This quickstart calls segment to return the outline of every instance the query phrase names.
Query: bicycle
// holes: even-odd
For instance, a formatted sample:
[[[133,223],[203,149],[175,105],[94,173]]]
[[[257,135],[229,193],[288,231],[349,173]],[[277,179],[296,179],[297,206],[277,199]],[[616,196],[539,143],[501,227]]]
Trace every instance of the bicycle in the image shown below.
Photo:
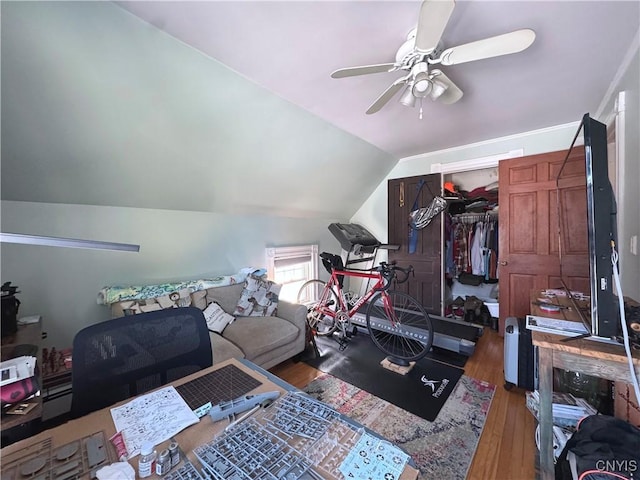
[[[402,268],[393,263],[380,262],[379,266],[368,269],[343,268],[341,256],[323,252],[320,256],[331,276],[328,282],[316,279],[305,282],[298,293],[298,302],[307,306],[307,320],[313,334],[328,336],[339,330],[338,342],[341,350],[345,349],[351,335],[352,319],[367,302],[366,315],[366,324],[368,332],[377,348],[389,356],[390,361],[402,365],[421,359],[430,351],[433,341],[433,328],[428,314],[417,300],[408,294],[390,289],[394,280],[399,284],[406,282],[414,267]],[[360,298],[351,298],[343,289],[344,276],[371,280],[375,281]],[[403,273],[405,277],[398,279],[397,272]],[[357,332],[357,327],[353,326],[353,332]]]

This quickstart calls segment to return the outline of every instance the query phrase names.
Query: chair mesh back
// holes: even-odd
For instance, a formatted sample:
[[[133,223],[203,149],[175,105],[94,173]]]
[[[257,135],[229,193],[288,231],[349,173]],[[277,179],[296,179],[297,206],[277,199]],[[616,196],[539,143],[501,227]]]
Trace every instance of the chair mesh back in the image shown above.
[[[193,307],[183,307],[127,316],[92,325],[78,332],[73,341],[72,394],[71,415],[75,417],[109,406],[117,402],[148,391],[212,365],[212,352],[208,329],[202,311]]]

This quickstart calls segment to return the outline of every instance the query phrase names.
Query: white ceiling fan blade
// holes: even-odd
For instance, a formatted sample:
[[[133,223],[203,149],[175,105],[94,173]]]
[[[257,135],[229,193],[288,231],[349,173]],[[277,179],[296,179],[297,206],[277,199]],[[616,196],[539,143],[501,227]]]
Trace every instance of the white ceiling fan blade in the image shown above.
[[[416,50],[421,53],[431,53],[437,46],[440,40],[455,6],[455,0],[425,0],[421,6],[416,33],[415,44]]]
[[[454,47],[445,50],[440,57],[440,63],[446,66],[515,53],[522,51],[529,47],[535,41],[535,32],[530,29],[523,29]],[[438,63],[437,60],[432,63]]]
[[[385,64],[381,64],[362,66],[350,67],[341,69],[334,71],[331,75],[332,78],[340,78],[377,73],[388,72],[392,70],[396,65],[392,63],[387,63]]]
[[[402,78],[397,80],[383,92],[369,108],[366,112],[366,114],[372,114],[378,112],[405,84],[406,78]]]
[[[456,102],[462,98],[463,94],[462,90],[449,79],[442,71],[437,69],[432,70],[433,79],[442,82],[447,88],[444,93],[439,96],[437,100],[445,104],[452,104]]]

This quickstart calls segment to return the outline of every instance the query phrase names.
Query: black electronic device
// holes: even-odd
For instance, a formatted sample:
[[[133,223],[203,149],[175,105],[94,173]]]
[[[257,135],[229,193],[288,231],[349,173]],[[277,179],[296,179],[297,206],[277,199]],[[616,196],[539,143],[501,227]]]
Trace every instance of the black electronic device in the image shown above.
[[[570,229],[586,227],[586,234],[588,242],[589,274],[589,291],[583,293],[590,295],[590,304],[588,309],[580,309],[577,304],[573,303],[583,322],[593,336],[611,338],[617,334],[619,327],[618,299],[614,293],[612,256],[617,240],[616,215],[617,211],[614,193],[609,179],[608,166],[606,125],[595,120],[585,113],[557,177],[560,265],[561,282],[568,296],[573,299],[571,290],[576,288],[563,270],[563,237]],[[571,164],[577,157],[583,162],[586,175],[581,178],[582,185],[586,185],[587,222],[576,218],[576,213],[569,210],[565,198],[579,191],[575,173]]]
[[[380,246],[380,242],[365,228],[358,224],[351,224],[333,223],[328,226],[330,231],[338,241],[343,249],[349,252],[370,254],[375,252],[376,248]],[[357,248],[359,252],[354,251]]]

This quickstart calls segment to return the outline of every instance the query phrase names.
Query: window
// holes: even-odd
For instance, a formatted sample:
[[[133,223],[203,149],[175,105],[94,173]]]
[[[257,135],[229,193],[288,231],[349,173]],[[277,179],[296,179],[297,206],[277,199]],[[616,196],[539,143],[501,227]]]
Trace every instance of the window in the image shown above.
[[[266,248],[268,277],[277,283],[282,285],[279,297],[283,300],[295,303],[297,300],[297,295],[300,288],[305,281],[318,277],[318,245],[305,245],[301,246],[279,247]]]

